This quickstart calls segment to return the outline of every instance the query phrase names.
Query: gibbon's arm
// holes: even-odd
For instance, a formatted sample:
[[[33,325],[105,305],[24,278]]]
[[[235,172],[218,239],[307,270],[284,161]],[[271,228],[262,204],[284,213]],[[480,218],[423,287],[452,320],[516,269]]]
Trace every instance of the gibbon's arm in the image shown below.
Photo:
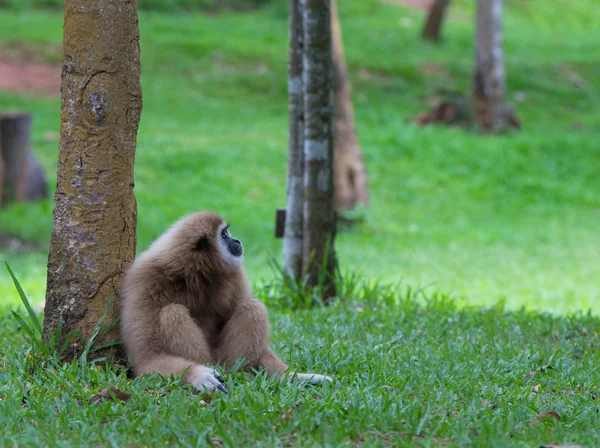
[[[186,372],[183,380],[200,390],[201,389],[226,391],[221,383],[223,379],[211,368],[204,365],[212,362],[211,351],[205,335],[200,327],[196,323],[185,306],[171,303],[161,308],[159,315],[158,328],[154,329],[160,345],[164,351],[154,354],[143,360],[139,369],[141,373],[157,372],[166,376],[173,375],[181,375]]]
[[[191,316],[189,310],[183,305],[172,303],[163,307],[159,314],[159,323],[157,332],[162,346],[169,354],[191,360],[200,364],[206,364],[212,362],[211,350],[206,336],[202,330]]]

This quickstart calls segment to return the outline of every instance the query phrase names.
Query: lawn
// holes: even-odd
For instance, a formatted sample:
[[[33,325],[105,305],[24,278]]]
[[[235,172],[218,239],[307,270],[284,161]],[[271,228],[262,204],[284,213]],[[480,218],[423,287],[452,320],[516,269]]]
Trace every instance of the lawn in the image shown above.
[[[472,67],[472,8],[470,0],[453,1],[441,46],[423,43],[418,36],[423,13],[389,1],[343,0],[340,9],[359,134],[370,181],[371,204],[361,215],[364,219],[340,234],[337,243],[342,272],[359,273],[363,285],[343,295],[334,307],[292,313],[274,283],[269,261],[281,259],[281,242],[273,237],[275,209],[284,205],[287,132],[287,19],[280,6],[249,13],[167,15],[144,12],[140,16],[144,110],[138,136],[135,191],[139,206],[138,250],[144,250],[176,217],[205,207],[222,212],[246,247],[246,265],[257,294],[271,305],[275,346],[281,354],[302,369],[327,372],[337,378],[333,385],[308,389],[279,385],[262,377],[248,381],[230,375],[230,394],[201,408],[191,389],[155,379],[130,381],[122,375],[88,366],[57,367],[26,351],[27,344],[8,311],[20,302],[6,271],[0,268],[0,331],[6,340],[5,367],[0,377],[0,418],[7,426],[7,445],[72,444],[154,445],[156,441],[195,445],[202,441],[216,445],[252,440],[267,444],[335,445],[344,443],[421,445],[536,446],[553,442],[598,445],[597,390],[600,256],[600,145],[600,57],[598,52],[600,13],[594,0],[505,1],[505,43],[509,101],[515,104],[524,127],[520,132],[491,137],[440,126],[420,128],[406,121],[427,108],[427,101],[441,88],[468,92]],[[50,203],[20,204],[0,209],[0,229],[37,245],[34,251],[0,251],[0,261],[8,261],[34,304],[43,302],[52,207]],[[0,49],[20,44],[42,61],[57,62],[62,35],[60,13],[0,11]],[[0,110],[21,109],[34,112],[34,150],[54,185],[57,148],[60,98],[0,93]],[[87,405],[87,397],[111,383],[134,395],[126,404]],[[536,414],[557,411],[561,419],[550,417],[531,423]]]
[[[445,298],[410,294],[400,295],[391,288],[364,285],[360,289],[369,292],[359,300],[341,300],[330,308],[290,312],[278,307],[276,297],[260,296],[276,311],[273,323],[274,345],[279,354],[300,370],[331,373],[335,382],[316,387],[282,384],[261,374],[246,379],[239,373],[225,375],[228,395],[208,400],[186,385],[154,377],[127,379],[121,370],[74,363],[63,366],[25,351],[26,344],[13,319],[0,317],[0,335],[12,341],[4,354],[4,369],[0,371],[0,418],[3,423],[3,446],[231,446],[479,446],[484,447],[539,446],[557,443],[599,446],[598,407],[600,343],[597,318],[584,315],[566,318],[522,311],[508,312],[497,306],[485,309],[458,308]],[[133,396],[125,403],[87,403],[92,396],[112,385]]]

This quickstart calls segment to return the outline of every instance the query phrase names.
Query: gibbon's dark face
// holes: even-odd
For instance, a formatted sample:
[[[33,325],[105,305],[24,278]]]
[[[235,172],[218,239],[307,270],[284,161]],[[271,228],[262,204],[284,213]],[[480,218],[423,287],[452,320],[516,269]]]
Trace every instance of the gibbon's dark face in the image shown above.
[[[211,212],[200,212],[184,219],[180,227],[179,241],[181,241],[187,249],[192,251],[196,256],[195,258],[203,263],[216,263],[228,269],[237,267],[242,263],[243,257],[243,247],[240,241],[230,235],[228,226],[219,215]]]
[[[234,238],[230,235],[229,230],[229,225],[226,225],[221,231],[219,237],[217,238],[221,238],[227,250],[232,256],[237,257],[242,256],[243,252],[243,247],[239,239]]]

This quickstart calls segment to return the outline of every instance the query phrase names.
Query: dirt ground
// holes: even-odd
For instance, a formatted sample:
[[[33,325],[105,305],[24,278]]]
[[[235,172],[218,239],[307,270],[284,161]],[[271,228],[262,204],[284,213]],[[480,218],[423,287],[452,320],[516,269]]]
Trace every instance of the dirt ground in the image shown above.
[[[0,48],[0,91],[40,95],[51,96],[60,95],[60,85],[61,81],[60,64],[54,64],[42,63],[31,59],[31,48],[26,50],[17,45],[16,47],[5,49]],[[404,4],[422,10],[427,10],[434,0],[381,0],[387,3]],[[54,52],[59,49],[50,49]]]
[[[435,0],[381,0],[386,3],[401,4],[407,5],[412,7],[416,9],[424,10],[428,10],[431,5]]]
[[[22,61],[22,62],[3,60],[1,53],[0,56],[0,91],[48,95],[60,95],[60,67],[56,65],[43,64],[32,62]]]

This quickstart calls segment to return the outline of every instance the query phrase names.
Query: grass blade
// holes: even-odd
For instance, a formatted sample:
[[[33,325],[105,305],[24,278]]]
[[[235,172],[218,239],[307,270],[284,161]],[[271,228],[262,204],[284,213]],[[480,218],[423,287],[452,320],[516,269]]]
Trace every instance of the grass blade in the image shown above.
[[[43,334],[42,327],[39,321],[37,316],[31,306],[20,284],[14,274],[8,263],[5,260],[5,264],[16,288],[23,303],[29,315],[32,322],[35,326],[38,331],[40,336]]]
[[[25,320],[25,319],[15,312],[16,311],[11,310],[12,315],[22,328],[31,336],[33,343],[39,347],[46,355],[50,355],[50,351],[43,342],[41,338],[41,335],[37,335],[35,329],[30,326]]]

